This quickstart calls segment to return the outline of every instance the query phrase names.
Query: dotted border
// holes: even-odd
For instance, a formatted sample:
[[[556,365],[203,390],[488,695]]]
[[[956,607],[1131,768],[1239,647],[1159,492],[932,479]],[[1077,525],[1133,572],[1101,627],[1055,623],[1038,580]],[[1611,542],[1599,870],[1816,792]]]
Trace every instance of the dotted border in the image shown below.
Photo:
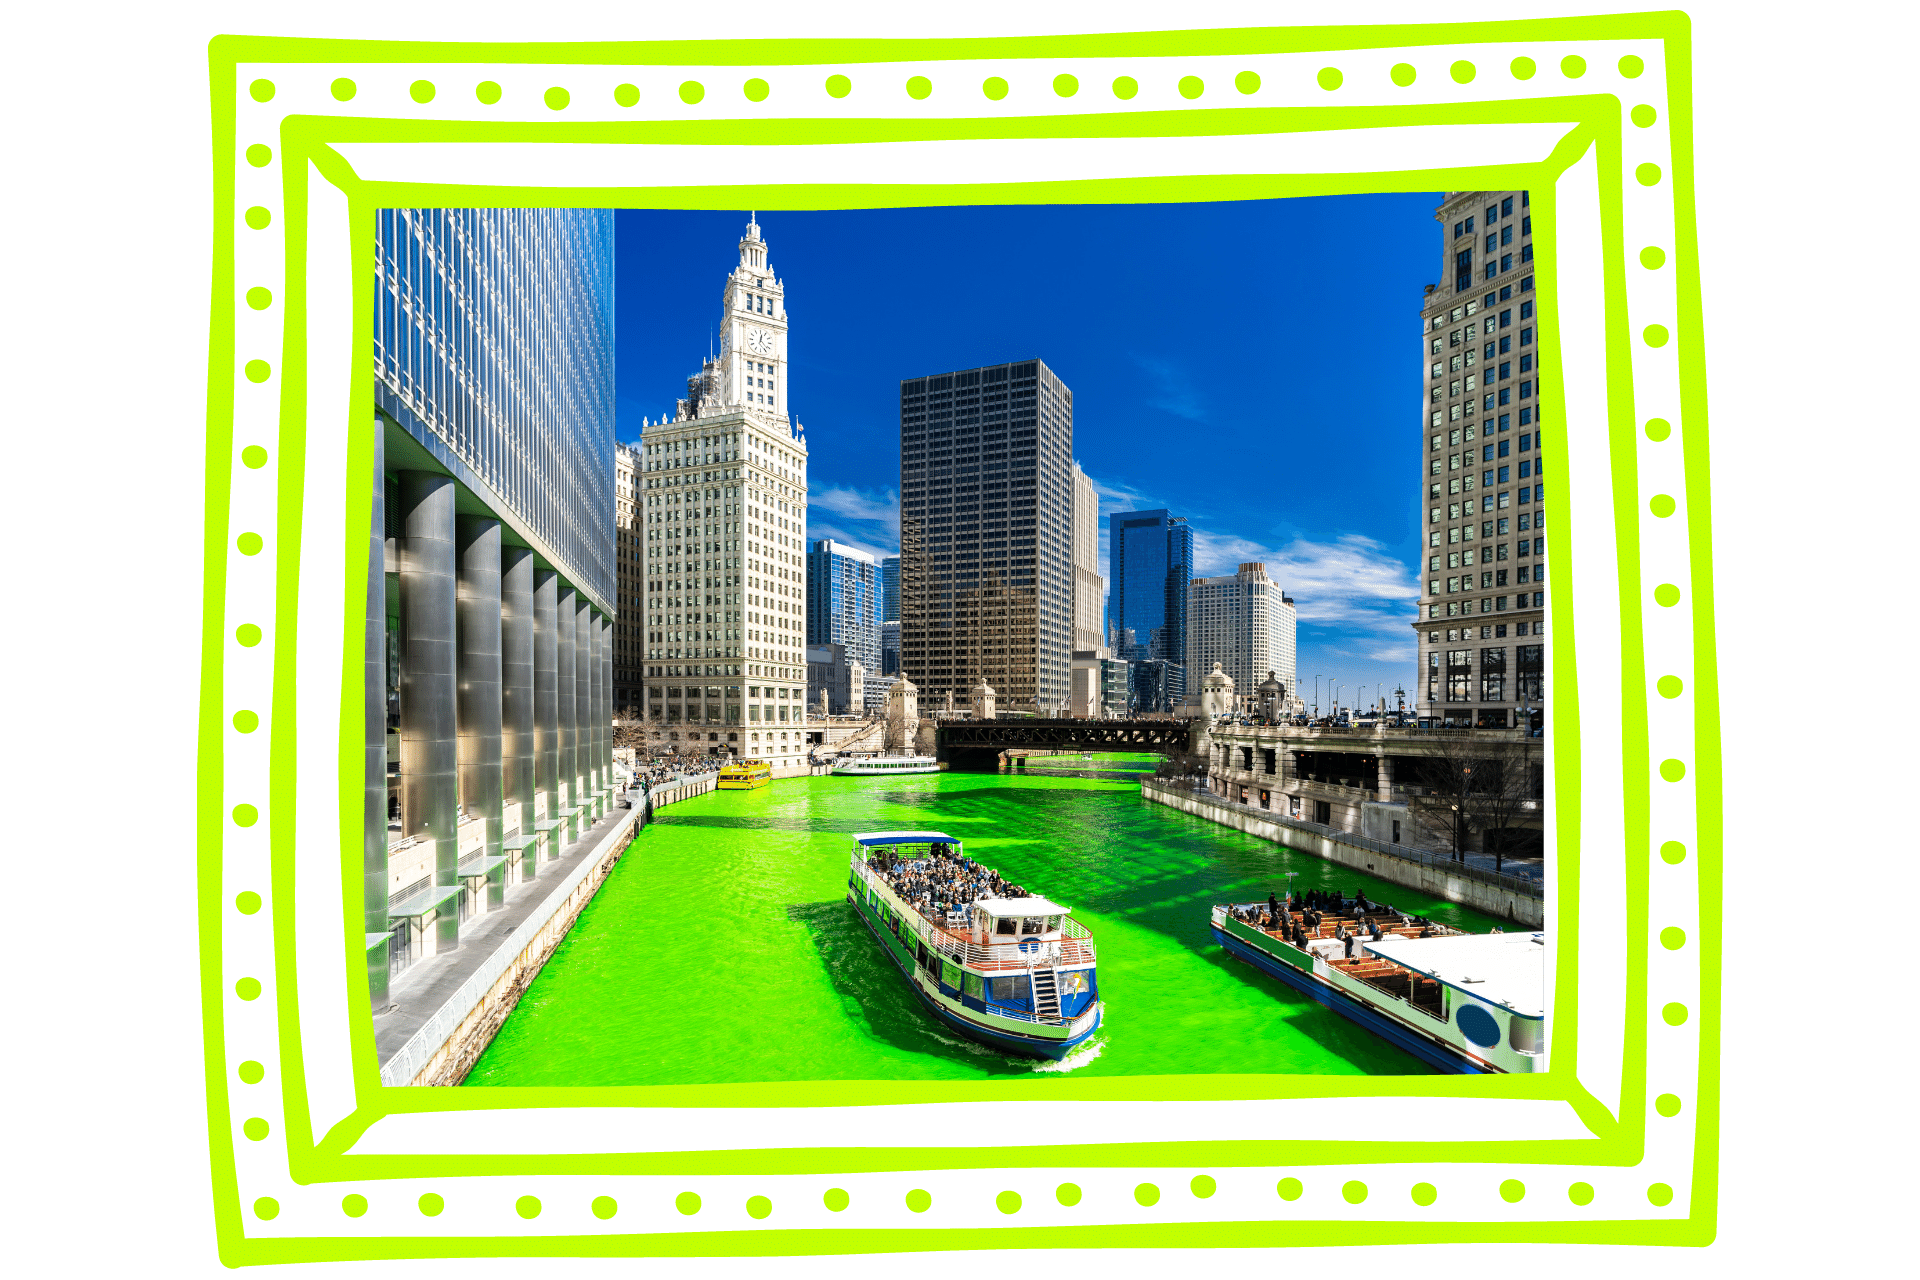
[[[1669,139],[1657,40],[1539,41],[1531,53],[1480,62],[1436,49],[1242,57],[1052,59],[894,66],[741,68],[696,79],[668,68],[524,67],[290,66],[239,80],[235,251],[233,437],[226,599],[244,603],[226,633],[223,931],[232,1131],[248,1235],[627,1233],[801,1226],[1000,1225],[1038,1217],[1050,1222],[1212,1221],[1223,1217],[1397,1219],[1428,1209],[1467,1221],[1685,1216],[1692,1135],[1664,1122],[1689,1114],[1686,1085],[1697,1078],[1698,897],[1688,837],[1692,827],[1692,615],[1678,608],[1690,586],[1685,464],[1674,433],[1681,414]],[[294,1186],[268,1116],[281,1114],[272,980],[264,747],[269,735],[277,468],[278,377],[269,355],[281,348],[280,188],[272,143],[281,116],[298,112],[445,120],[704,119],[803,114],[895,116],[905,112],[1020,115],[1396,101],[1467,102],[1536,95],[1553,80],[1552,91],[1617,92],[1628,109],[1626,223],[1641,234],[1640,283],[1629,282],[1640,483],[1650,490],[1639,530],[1653,607],[1646,613],[1657,847],[1651,895],[1649,1077],[1659,1121],[1649,1122],[1646,1168],[1679,1170],[1658,1182],[1641,1169],[1485,1169],[1455,1165],[1251,1170],[1079,1170],[1057,1182],[1033,1170],[807,1177],[425,1179]]]

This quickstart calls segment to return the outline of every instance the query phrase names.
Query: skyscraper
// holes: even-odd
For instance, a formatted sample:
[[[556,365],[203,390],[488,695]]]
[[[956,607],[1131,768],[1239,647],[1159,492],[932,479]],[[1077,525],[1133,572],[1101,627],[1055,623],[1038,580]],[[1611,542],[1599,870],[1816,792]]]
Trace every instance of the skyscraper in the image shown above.
[[[612,656],[613,708],[617,718],[628,712],[639,713],[644,704],[641,610],[644,568],[640,505],[641,457],[636,447],[622,444],[615,449],[614,535],[617,570],[616,618],[612,630]]]
[[[1132,661],[1160,660],[1169,663],[1164,679],[1155,686],[1165,706],[1142,706],[1140,710],[1168,710],[1184,698],[1189,670],[1187,611],[1193,560],[1193,534],[1186,520],[1162,509],[1111,514],[1109,518],[1111,581],[1109,617],[1113,634],[1134,633],[1132,643],[1114,654]]]
[[[376,1009],[383,1007],[389,974],[411,957],[460,945],[462,916],[483,914],[535,859],[578,835],[577,818],[604,804],[611,759],[611,621],[616,608],[612,214],[603,210],[383,209],[376,212],[373,250],[375,473],[367,597],[364,909],[366,933],[390,939],[367,953]],[[397,747],[396,771],[389,775],[389,729]]]
[[[807,554],[807,644],[812,645],[842,644],[850,660],[859,662],[867,672],[878,673],[880,666],[880,587],[877,560],[871,554],[830,539],[813,540]]]
[[[966,705],[973,685],[983,679],[995,690],[1000,708],[1024,706],[1055,714],[1067,699],[1073,615],[1072,516],[1072,392],[1038,359],[910,379],[901,382],[901,664],[926,706],[951,692],[956,705]]]
[[[1536,302],[1528,192],[1450,192],[1435,214],[1442,227],[1442,281],[1428,287],[1423,307],[1422,361],[1429,380],[1429,400],[1421,426],[1421,506],[1426,512],[1425,582],[1415,626],[1419,656],[1417,695],[1422,715],[1446,726],[1509,727],[1523,707],[1539,725],[1544,665],[1545,551]]]
[[[898,622],[900,617],[900,556],[886,556],[880,561],[881,577],[881,622]]]
[[[1187,639],[1194,669],[1210,673],[1216,661],[1232,679],[1237,694],[1250,696],[1271,671],[1283,685],[1285,696],[1292,697],[1296,690],[1296,647],[1297,621],[1294,603],[1268,575],[1264,563],[1242,563],[1234,575],[1197,578],[1191,581]]]
[[[1073,497],[1072,510],[1072,553],[1074,576],[1073,601],[1073,648],[1077,651],[1103,647],[1104,629],[1102,624],[1105,584],[1098,572],[1098,498],[1091,481],[1076,463],[1072,470]],[[1128,655],[1114,655],[1123,661]]]
[[[808,453],[804,433],[789,416],[786,382],[788,325],[783,283],[772,273],[758,223],[751,220],[738,244],[738,261],[723,283],[719,355],[703,362],[671,419],[646,427],[641,450],[646,716],[650,741],[656,748],[764,757],[778,773],[803,768],[807,741],[804,646],[806,607],[804,548]]]

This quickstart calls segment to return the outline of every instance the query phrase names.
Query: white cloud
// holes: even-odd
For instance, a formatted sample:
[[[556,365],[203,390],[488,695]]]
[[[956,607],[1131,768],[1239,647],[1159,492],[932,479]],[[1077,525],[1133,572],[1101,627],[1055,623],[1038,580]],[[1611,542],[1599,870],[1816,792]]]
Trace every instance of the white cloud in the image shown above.
[[[1400,637],[1410,627],[1419,586],[1411,566],[1389,555],[1379,541],[1357,534],[1340,535],[1328,543],[1299,538],[1273,549],[1243,538],[1195,530],[1195,575],[1216,576],[1234,573],[1240,563],[1260,562],[1293,600],[1302,624],[1337,626],[1375,633],[1367,638],[1376,642],[1390,635]]]
[[[874,494],[852,488],[834,487],[819,490],[810,495],[806,534],[809,539],[830,538],[880,558],[898,554],[898,498],[891,489]]]

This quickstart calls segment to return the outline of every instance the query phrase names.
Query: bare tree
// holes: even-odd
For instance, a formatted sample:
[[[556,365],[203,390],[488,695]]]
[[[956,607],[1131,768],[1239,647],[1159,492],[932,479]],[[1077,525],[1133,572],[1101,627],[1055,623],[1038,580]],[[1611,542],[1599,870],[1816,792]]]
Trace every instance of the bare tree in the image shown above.
[[[1483,750],[1465,733],[1436,737],[1437,752],[1421,759],[1416,771],[1420,782],[1427,790],[1426,802],[1420,806],[1420,816],[1423,824],[1436,841],[1450,848],[1456,859],[1461,859],[1469,826],[1476,811],[1480,787],[1484,785],[1488,774],[1481,761]]]
[[[625,748],[644,749],[647,739],[643,712],[636,706],[629,705],[616,713],[613,729],[613,745]]]
[[[1540,757],[1529,742],[1498,741],[1468,733],[1436,738],[1439,751],[1421,761],[1416,774],[1429,793],[1420,810],[1421,820],[1432,836],[1449,847],[1457,859],[1463,854],[1469,832],[1476,828],[1486,837],[1487,851],[1495,854],[1497,868],[1505,855],[1536,849],[1540,836],[1523,825],[1540,796],[1537,774]]]

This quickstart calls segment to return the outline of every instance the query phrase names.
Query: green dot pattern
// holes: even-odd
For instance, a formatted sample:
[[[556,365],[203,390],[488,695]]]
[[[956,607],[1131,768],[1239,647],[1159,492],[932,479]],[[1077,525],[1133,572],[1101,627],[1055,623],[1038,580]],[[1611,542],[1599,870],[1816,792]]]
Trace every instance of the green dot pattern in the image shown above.
[[[262,635],[261,629],[257,625],[249,623],[240,625],[235,631],[235,640],[243,647],[253,648],[260,642]]]
[[[995,76],[983,81],[982,92],[989,100],[998,101],[1005,98],[1009,89],[1008,82],[1003,78]]]
[[[905,1203],[907,1208],[916,1214],[924,1212],[931,1206],[932,1200],[930,1193],[923,1189],[916,1188],[909,1191],[905,1197]]]
[[[1671,607],[1677,604],[1680,598],[1680,592],[1678,587],[1671,584],[1662,584],[1655,589],[1654,595],[1656,602],[1663,607]]]
[[[1575,1206],[1586,1206],[1594,1200],[1594,1189],[1588,1182],[1575,1182],[1568,1187],[1568,1198]]]
[[[1658,119],[1658,111],[1653,107],[1646,104],[1640,104],[1633,107],[1628,116],[1634,125],[1641,128],[1651,127]]]
[[[1663,442],[1668,439],[1671,433],[1671,425],[1668,421],[1658,418],[1652,418],[1646,424],[1644,430],[1648,438],[1655,442]]]
[[[1654,1183],[1647,1188],[1647,1197],[1649,1202],[1656,1207],[1665,1207],[1672,1202],[1674,1194],[1671,1186],[1664,1183]]]
[[[271,366],[267,361],[255,359],[249,361],[244,367],[244,376],[251,382],[255,384],[264,383],[271,375]]]
[[[1500,1184],[1499,1193],[1502,1199],[1508,1203],[1518,1203],[1524,1198],[1526,1189],[1524,1183],[1516,1179],[1507,1179]]]
[[[244,221],[249,228],[255,230],[265,230],[271,223],[271,212],[263,206],[252,206],[247,209],[244,215]]]
[[[412,82],[408,93],[413,101],[419,104],[425,104],[431,102],[436,95],[436,86],[430,81],[423,79]]]
[[[1365,1183],[1354,1179],[1344,1184],[1341,1191],[1342,1197],[1347,1203],[1357,1205],[1365,1201],[1368,1194],[1368,1189]]]
[[[1339,89],[1343,83],[1344,78],[1342,73],[1339,69],[1331,67],[1321,68],[1316,77],[1316,82],[1322,90],[1331,92]]]
[[[1662,1018],[1668,1025],[1677,1027],[1682,1025],[1688,1020],[1689,1012],[1686,1006],[1677,1002],[1665,1004],[1662,1010]]]
[[[1138,89],[1138,81],[1132,77],[1126,76],[1119,76],[1113,82],[1111,88],[1115,97],[1122,100],[1129,100],[1136,96]]]
[[[641,96],[638,87],[630,83],[624,83],[616,86],[614,93],[616,104],[624,108],[631,108],[639,102]]]
[[[1672,1118],[1678,1115],[1682,1107],[1681,1101],[1675,1094],[1668,1093],[1659,1095],[1655,1101],[1655,1111],[1664,1118]]]
[[[1686,767],[1684,763],[1677,759],[1668,759],[1661,762],[1659,772],[1663,780],[1672,783],[1677,783],[1685,777]]]
[[[747,99],[754,102],[760,102],[766,100],[770,93],[770,86],[766,80],[759,78],[751,78],[743,86],[743,92]]]
[[[1533,59],[1522,56],[1514,59],[1510,65],[1510,72],[1515,79],[1523,81],[1529,80],[1536,73],[1537,65]]]
[[[275,93],[275,86],[272,81],[265,79],[255,79],[249,86],[249,94],[254,101],[262,103],[270,101]]]
[[[1411,1198],[1418,1206],[1427,1207],[1435,1203],[1437,1199],[1437,1190],[1432,1183],[1421,1182],[1414,1185],[1411,1190]]]
[[[1658,165],[1648,162],[1638,166],[1635,171],[1636,180],[1642,185],[1650,187],[1656,185],[1661,180],[1662,171]]]
[[[480,82],[475,89],[475,95],[477,100],[484,105],[496,105],[502,98],[502,89],[498,82],[489,81]]]
[[[1659,269],[1665,264],[1666,256],[1663,250],[1655,246],[1648,246],[1641,251],[1639,259],[1644,269],[1651,270]]]
[[[1298,1200],[1303,1193],[1303,1184],[1298,1178],[1288,1177],[1280,1180],[1276,1185],[1276,1191],[1280,1198],[1287,1201]]]
[[[1666,327],[1657,324],[1647,325],[1643,332],[1643,339],[1649,347],[1658,349],[1666,345],[1670,337],[1670,332]]]
[[[438,1216],[445,1209],[445,1200],[440,1194],[431,1192],[420,1195],[416,1204],[421,1214],[428,1217]]]
[[[537,1197],[530,1195],[525,1195],[518,1198],[515,1203],[516,1213],[523,1219],[530,1220],[539,1216],[542,1208],[541,1202]]]
[[[1077,94],[1079,86],[1077,78],[1070,74],[1063,73],[1055,77],[1052,83],[1053,90],[1056,95],[1063,98],[1071,98]]]
[[[1262,83],[1261,77],[1255,72],[1249,70],[1238,73],[1235,78],[1234,83],[1236,90],[1245,96],[1258,92]]]
[[[748,1199],[745,1206],[747,1214],[758,1221],[767,1218],[772,1212],[772,1202],[767,1196],[757,1195]]]
[[[837,99],[846,97],[851,91],[851,82],[849,78],[841,73],[829,77],[825,83],[826,92],[832,97]]]
[[[1678,927],[1670,926],[1662,930],[1660,937],[1661,946],[1670,951],[1676,951],[1684,947],[1687,937],[1685,931]]]
[[[251,1085],[260,1083],[265,1077],[265,1069],[262,1063],[252,1060],[248,1060],[241,1063],[237,1069],[238,1078],[245,1084]]]
[[[678,89],[678,95],[683,102],[690,105],[699,103],[705,96],[704,86],[699,82],[689,80],[681,84]]]
[[[246,150],[245,157],[249,165],[256,168],[263,168],[271,162],[273,153],[271,148],[263,144],[251,144]]]
[[[1658,692],[1663,698],[1672,699],[1677,697],[1684,691],[1684,683],[1679,677],[1672,675],[1664,675],[1658,680],[1656,686]]]
[[[1081,1188],[1076,1184],[1068,1182],[1060,1184],[1056,1189],[1055,1196],[1058,1203],[1066,1207],[1072,1207],[1078,1205],[1082,1198]]]
[[[251,733],[258,728],[259,720],[258,716],[255,712],[248,710],[242,710],[235,713],[232,719],[235,730],[243,734]]]
[[[240,978],[235,984],[235,993],[242,1001],[250,1001],[255,999],[261,994],[262,988],[258,980],[250,976]]]
[[[1675,501],[1670,495],[1660,494],[1653,497],[1649,502],[1649,510],[1658,518],[1666,518],[1671,516],[1677,507]]]
[[[269,1221],[277,1217],[280,1209],[279,1203],[273,1197],[262,1197],[255,1200],[253,1207],[256,1217],[263,1221]]]
[[[364,1195],[353,1193],[342,1198],[341,1207],[344,1214],[351,1218],[359,1218],[367,1212],[368,1202]]]
[[[1583,77],[1587,68],[1587,64],[1584,58],[1577,55],[1568,55],[1562,59],[1560,66],[1563,75],[1570,79],[1577,79]]]
[[[675,1200],[675,1209],[684,1216],[691,1216],[697,1214],[701,1207],[701,1197],[696,1193],[690,1191],[680,1193]]]
[[[241,534],[236,540],[236,548],[244,555],[251,556],[256,554],[264,547],[263,539],[257,533],[247,532]]]
[[[351,100],[357,92],[357,87],[351,78],[342,77],[334,80],[330,87],[331,94],[338,101],[345,102]]]
[[[258,820],[259,815],[256,807],[252,805],[243,803],[235,806],[231,813],[232,819],[236,825],[244,828],[253,826]]]
[[[1450,76],[1457,83],[1464,85],[1475,79],[1477,72],[1473,62],[1462,60],[1454,62],[1450,68]]]
[[[1154,1183],[1144,1182],[1139,1184],[1134,1188],[1133,1196],[1137,1203],[1144,1207],[1152,1206],[1158,1203],[1160,1196],[1159,1188]]]
[[[932,91],[931,81],[925,76],[913,76],[906,82],[906,91],[908,95],[916,100],[923,100],[929,97]]]
[[[568,90],[559,86],[554,86],[547,89],[543,96],[543,102],[551,110],[556,112],[566,109],[570,103],[570,94]]]
[[[1390,79],[1394,85],[1404,88],[1410,86],[1415,82],[1417,74],[1416,69],[1409,63],[1398,63],[1390,69]]]
[[[1194,1177],[1190,1183],[1190,1189],[1195,1198],[1206,1199],[1214,1195],[1217,1189],[1216,1180],[1210,1176],[1202,1174]]]
[[[256,891],[247,890],[239,893],[235,899],[235,907],[241,914],[250,916],[257,913],[262,905],[262,899]]]
[[[996,1196],[995,1203],[996,1207],[1002,1214],[1009,1215],[1017,1213],[1022,1205],[1022,1199],[1017,1192],[1010,1190],[1003,1190]]]
[[[618,1210],[617,1200],[610,1196],[602,1195],[595,1198],[591,1203],[590,1209],[596,1218],[604,1221],[613,1218]]]
[[[1178,82],[1178,91],[1182,97],[1188,100],[1198,99],[1204,92],[1204,82],[1199,76],[1185,76]]]
[[[246,295],[246,301],[249,308],[258,311],[264,310],[271,306],[273,298],[272,292],[264,287],[256,286],[249,289]]]
[[[242,1131],[246,1138],[252,1141],[260,1141],[265,1139],[271,1130],[269,1124],[264,1118],[254,1117],[245,1121],[242,1126]]]
[[[823,1197],[823,1204],[829,1211],[837,1213],[845,1210],[850,1205],[850,1194],[843,1189],[835,1187],[828,1190]]]
[[[1622,57],[1618,63],[1618,71],[1624,78],[1633,79],[1637,78],[1643,73],[1645,66],[1643,59],[1637,55],[1629,54]]]
[[[268,459],[268,453],[263,447],[256,445],[251,445],[243,449],[241,455],[242,464],[251,469],[257,470],[264,466]]]
[[[1660,855],[1663,861],[1671,865],[1678,865],[1685,860],[1687,853],[1686,847],[1683,842],[1670,840],[1663,843],[1660,848]]]

